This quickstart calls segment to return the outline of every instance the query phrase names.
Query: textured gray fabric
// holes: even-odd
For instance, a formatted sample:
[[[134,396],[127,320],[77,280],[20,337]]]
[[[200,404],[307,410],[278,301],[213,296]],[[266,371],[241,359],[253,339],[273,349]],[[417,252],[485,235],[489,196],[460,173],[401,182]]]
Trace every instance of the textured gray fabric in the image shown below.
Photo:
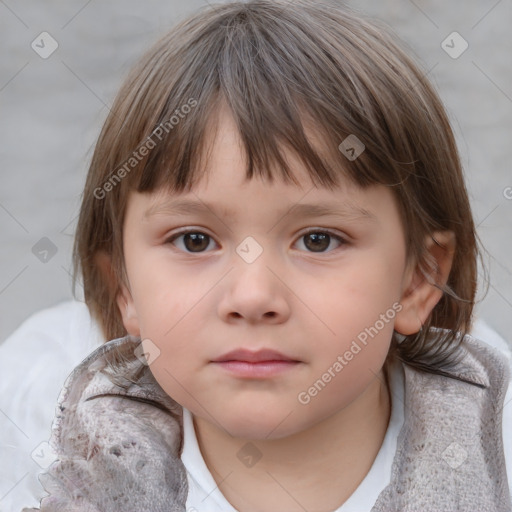
[[[97,349],[75,369],[67,380],[58,400],[57,413],[52,429],[51,443],[59,458],[39,480],[50,496],[41,501],[41,512],[113,512],[117,511],[184,512],[188,488],[185,469],[180,458],[183,442],[182,408],[163,391],[154,379],[147,366],[136,358],[134,352],[141,342],[129,336],[112,341]]]
[[[502,437],[502,410],[509,379],[509,367],[504,355],[467,335],[462,346],[466,356],[452,373],[483,387],[436,375],[423,373],[404,365],[405,409],[403,426],[398,437],[390,484],[380,495],[371,512],[440,512],[510,512],[512,508],[506,470]]]
[[[172,512],[185,511],[188,489],[185,469],[180,459],[183,443],[182,408],[162,390],[145,364],[134,355],[141,340],[129,336],[108,342],[88,356],[70,375],[60,396],[50,442],[59,458],[40,479],[49,495],[41,501],[41,512],[115,512],[120,511]],[[404,365],[405,407],[404,424],[399,434],[390,483],[382,492],[371,512],[453,512],[507,512],[512,510],[507,480],[502,437],[502,407],[509,379],[509,370],[505,356],[466,335],[461,346],[465,357],[453,372],[474,384],[436,375],[423,373]]]

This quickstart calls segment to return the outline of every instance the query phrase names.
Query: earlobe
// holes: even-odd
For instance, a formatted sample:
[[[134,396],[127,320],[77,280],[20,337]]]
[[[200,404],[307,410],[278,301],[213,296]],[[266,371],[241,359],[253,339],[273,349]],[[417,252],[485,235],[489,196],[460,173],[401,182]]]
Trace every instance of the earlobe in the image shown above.
[[[455,248],[455,237],[452,231],[439,231],[431,234],[425,242],[425,249],[421,262],[417,262],[414,267],[409,269],[405,278],[401,301],[402,309],[396,316],[395,325],[395,331],[404,335],[409,335],[417,333],[428,318],[432,311],[443,295],[442,288],[446,285],[451,270]]]
[[[129,290],[124,284],[121,284],[119,288],[119,292],[116,299],[117,303],[126,331],[133,336],[140,336],[140,329],[136,310],[133,299]]]

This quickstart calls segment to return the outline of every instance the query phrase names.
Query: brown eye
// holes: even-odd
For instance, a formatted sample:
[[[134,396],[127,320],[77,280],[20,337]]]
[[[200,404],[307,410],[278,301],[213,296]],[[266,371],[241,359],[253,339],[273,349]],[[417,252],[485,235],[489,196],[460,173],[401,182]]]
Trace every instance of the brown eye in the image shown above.
[[[326,253],[331,252],[342,246],[347,244],[346,240],[340,236],[326,231],[316,230],[318,231],[311,231],[301,236],[299,239],[305,247],[306,252],[319,253]],[[188,253],[197,253],[208,252],[207,249],[214,240],[208,234],[198,231],[187,230],[173,235],[165,241],[174,245],[183,252]],[[334,240],[338,245],[331,247]]]
[[[204,233],[196,231],[186,231],[174,235],[167,240],[166,243],[171,243],[179,247],[183,252],[197,253],[204,252],[208,247],[212,239],[210,236]],[[175,243],[178,239],[181,243]]]
[[[209,243],[209,236],[202,233],[188,233],[184,235],[184,244],[186,248],[192,252],[200,252],[208,247]]]
[[[323,233],[312,233],[305,236],[305,244],[307,248],[315,252],[322,252],[329,247],[330,243],[330,235]]]
[[[321,253],[324,252],[330,252],[342,245],[346,244],[346,241],[341,237],[332,233],[318,230],[319,231],[311,231],[301,236],[299,240],[304,240],[303,244],[309,252]],[[333,248],[332,250],[328,250],[329,246],[331,246],[333,240],[337,241],[338,245]]]

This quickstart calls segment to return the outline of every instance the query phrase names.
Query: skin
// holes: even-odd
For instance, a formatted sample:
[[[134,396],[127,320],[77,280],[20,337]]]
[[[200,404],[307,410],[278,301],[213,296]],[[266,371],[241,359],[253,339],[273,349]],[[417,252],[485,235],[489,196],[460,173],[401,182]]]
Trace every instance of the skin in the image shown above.
[[[244,512],[285,511],[332,511],[345,502],[367,474],[381,446],[389,420],[391,402],[383,367],[394,329],[406,335],[417,331],[441,296],[441,292],[424,280],[406,256],[405,236],[395,200],[387,187],[375,186],[363,190],[346,180],[336,189],[315,188],[299,160],[287,154],[301,186],[277,180],[270,184],[259,178],[244,182],[245,164],[238,133],[228,112],[219,117],[219,128],[208,163],[208,171],[193,192],[176,195],[162,190],[151,194],[130,193],[124,225],[124,250],[127,280],[117,301],[128,333],[143,337],[146,349],[160,352],[149,367],[158,382],[169,395],[192,412],[201,452],[222,493],[236,509]],[[240,347],[256,350],[264,347],[277,350],[301,362],[285,373],[264,379],[250,379],[233,376],[210,361],[229,351]],[[299,393],[308,390],[349,348],[353,340],[399,303],[402,309],[305,405],[298,400]],[[298,217],[291,208],[300,203],[322,204],[335,203],[347,212],[342,216]],[[191,199],[215,205],[211,212],[178,215],[157,205],[176,199]],[[437,282],[447,280],[453,251],[440,250],[436,244],[426,244],[438,264]],[[264,251],[250,264],[240,257],[235,249],[250,235]],[[253,467],[246,467],[236,454],[249,441],[262,455]],[[198,253],[195,244],[183,236],[169,240],[181,227],[209,235]],[[331,237],[316,251],[310,233],[324,233],[327,228],[345,241]],[[354,214],[354,206],[373,214],[372,219]],[[449,233],[436,233],[437,241],[450,242]],[[148,208],[159,209],[147,217]],[[222,208],[233,210],[229,216]]]

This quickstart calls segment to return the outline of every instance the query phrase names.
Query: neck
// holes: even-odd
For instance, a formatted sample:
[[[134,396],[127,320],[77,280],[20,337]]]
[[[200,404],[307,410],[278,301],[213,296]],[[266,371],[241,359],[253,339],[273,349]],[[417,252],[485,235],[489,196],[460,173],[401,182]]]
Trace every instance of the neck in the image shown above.
[[[382,444],[388,425],[391,407],[387,379],[382,369],[365,391],[346,407],[308,429],[280,439],[262,440],[251,440],[234,438],[215,425],[199,417],[194,417],[194,424],[199,446],[206,464],[219,488],[229,502],[240,512],[268,512],[278,510],[294,511],[312,510],[327,512],[335,510],[345,502],[360,484],[370,469]],[[238,450],[247,443],[254,445],[264,456],[253,466],[245,467],[237,457]]]

